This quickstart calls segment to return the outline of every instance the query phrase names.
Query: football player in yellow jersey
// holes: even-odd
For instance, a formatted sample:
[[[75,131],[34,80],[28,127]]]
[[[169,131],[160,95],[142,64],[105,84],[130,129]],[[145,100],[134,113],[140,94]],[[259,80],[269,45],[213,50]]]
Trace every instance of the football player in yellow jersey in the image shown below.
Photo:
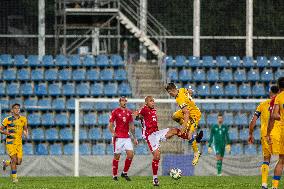
[[[279,147],[277,138],[277,132],[279,132],[279,121],[277,124],[275,121],[275,127],[273,130],[273,139],[274,141],[272,145],[268,144],[266,139],[268,122],[270,117],[270,111],[269,111],[271,99],[274,99],[276,95],[277,95],[279,90],[277,86],[271,86],[270,89],[269,96],[270,94],[270,99],[268,99],[260,103],[260,104],[257,108],[250,122],[249,127],[249,132],[248,143],[252,144],[254,141],[253,131],[256,124],[257,119],[260,117],[261,125],[261,139],[263,158],[263,162],[261,167],[262,179],[262,187],[263,189],[267,189],[267,182],[269,170],[269,166],[272,153],[273,154],[279,154]]]
[[[181,132],[184,133],[188,133],[189,139],[190,140],[193,138],[192,135],[195,131],[201,118],[201,112],[192,99],[191,95],[192,91],[185,88],[183,88],[177,89],[176,85],[173,83],[168,83],[166,87],[165,86],[166,91],[171,95],[169,96],[175,97],[177,103],[180,108],[181,109],[177,111],[173,114],[172,119],[177,122],[182,126],[182,128]],[[197,165],[198,163],[199,158],[201,154],[198,149],[197,142],[197,141],[193,139],[192,142],[192,146],[194,153],[194,157],[192,161],[192,165]],[[201,133],[202,136],[202,130],[200,133]]]
[[[27,118],[21,115],[20,114],[20,105],[18,104],[13,104],[11,110],[12,116],[7,117],[3,120],[2,125],[1,129],[0,127],[0,132],[7,135],[6,140],[6,150],[9,156],[10,156],[10,160],[3,161],[3,170],[5,170],[7,166],[11,165],[11,175],[13,183],[18,182],[17,175],[17,165],[20,165],[22,161],[22,157],[23,153],[22,148],[22,136],[23,132],[26,138],[28,137]]]
[[[274,170],[274,174],[272,182],[272,189],[276,189],[278,188],[284,165],[284,77],[280,77],[277,82],[280,93],[276,96],[273,108],[272,114],[270,117],[270,119],[267,130],[267,139],[268,143],[273,143],[273,137],[271,136],[275,126],[274,121],[277,120],[280,122],[280,131],[278,132],[279,140],[279,159],[276,165]]]

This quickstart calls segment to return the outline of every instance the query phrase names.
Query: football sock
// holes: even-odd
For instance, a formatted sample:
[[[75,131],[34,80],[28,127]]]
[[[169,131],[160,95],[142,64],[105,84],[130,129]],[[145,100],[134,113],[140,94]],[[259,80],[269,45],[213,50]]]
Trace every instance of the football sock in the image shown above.
[[[273,176],[272,185],[273,188],[278,188],[279,183],[281,176]]]
[[[194,153],[197,153],[198,151],[198,146],[196,141],[195,139],[192,143],[192,148]]]
[[[118,166],[119,160],[113,159],[112,166],[112,168],[113,176],[117,176],[118,168]]]
[[[132,162],[132,159],[130,159],[126,158],[124,168],[123,173],[127,173]]]
[[[12,180],[13,179],[17,178],[17,173],[16,175],[17,171],[16,170],[12,170],[11,173]]]
[[[219,176],[222,172],[222,160],[217,160],[217,173]]]
[[[261,165],[262,180],[262,186],[263,186],[267,185],[267,181],[269,172],[269,162],[263,162],[262,167]]]
[[[11,161],[9,160],[5,160],[5,162],[6,166],[10,166]]]
[[[153,159],[152,161],[152,165],[153,177],[153,179],[155,175],[157,177],[158,170],[159,164],[159,160],[157,160]]]

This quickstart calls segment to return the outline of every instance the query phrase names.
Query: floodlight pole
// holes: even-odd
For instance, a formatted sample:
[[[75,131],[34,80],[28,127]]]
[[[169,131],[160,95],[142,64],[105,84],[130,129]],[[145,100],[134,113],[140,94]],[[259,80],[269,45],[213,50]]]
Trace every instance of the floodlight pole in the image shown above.
[[[40,58],[41,59],[44,54],[45,56],[45,0],[39,0],[38,3],[38,54]]]
[[[194,0],[193,13],[193,56],[195,56],[199,57],[200,55],[200,0]]]
[[[74,141],[74,176],[77,177],[79,176],[79,133],[80,129],[79,126],[80,128],[79,121],[79,99],[75,99],[75,124]]]
[[[147,5],[147,0],[140,0],[140,17],[139,24],[141,32],[145,33],[146,36],[147,34],[147,10],[148,12]],[[140,56],[140,61],[145,62],[147,58],[147,49],[145,45],[141,42],[140,43],[139,48],[140,54],[139,52]]]
[[[253,56],[253,0],[246,0],[246,56]]]

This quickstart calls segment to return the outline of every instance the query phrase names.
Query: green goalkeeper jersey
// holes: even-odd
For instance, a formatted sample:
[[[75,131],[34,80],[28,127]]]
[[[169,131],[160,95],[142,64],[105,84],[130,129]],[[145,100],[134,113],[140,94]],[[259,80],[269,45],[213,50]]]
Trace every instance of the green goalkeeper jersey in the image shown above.
[[[221,147],[225,147],[228,144],[230,144],[229,134],[228,131],[228,127],[224,125],[219,126],[218,124],[214,125],[213,125],[210,132],[209,146],[210,148],[212,144],[214,141],[215,146]]]

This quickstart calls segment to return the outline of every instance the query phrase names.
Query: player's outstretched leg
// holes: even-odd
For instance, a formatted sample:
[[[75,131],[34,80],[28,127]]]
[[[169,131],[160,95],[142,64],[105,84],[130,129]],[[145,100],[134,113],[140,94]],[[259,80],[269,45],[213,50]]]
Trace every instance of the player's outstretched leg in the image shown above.
[[[3,171],[6,171],[6,169],[9,165],[10,167],[10,162],[12,161],[9,160],[4,160],[3,159],[2,164]]]

